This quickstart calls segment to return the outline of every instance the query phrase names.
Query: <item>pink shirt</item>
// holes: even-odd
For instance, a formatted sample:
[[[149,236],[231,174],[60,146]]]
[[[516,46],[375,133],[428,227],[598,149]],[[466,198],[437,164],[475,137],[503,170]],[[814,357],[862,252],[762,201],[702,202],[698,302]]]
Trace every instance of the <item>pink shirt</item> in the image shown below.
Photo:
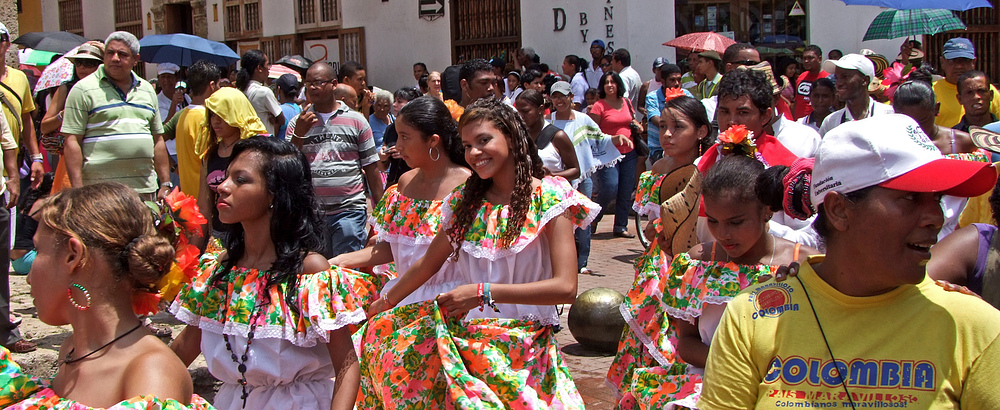
[[[628,100],[623,98],[623,102],[621,108],[617,110],[613,109],[604,99],[599,99],[590,110],[590,113],[599,117],[598,124],[603,133],[611,135],[630,135],[630,124],[633,118],[629,108],[629,104]]]

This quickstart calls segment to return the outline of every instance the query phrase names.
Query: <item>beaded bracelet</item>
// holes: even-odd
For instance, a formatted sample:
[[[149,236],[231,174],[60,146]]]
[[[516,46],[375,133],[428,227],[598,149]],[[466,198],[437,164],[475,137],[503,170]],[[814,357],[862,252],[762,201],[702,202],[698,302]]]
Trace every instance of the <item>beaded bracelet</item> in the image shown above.
[[[387,293],[383,293],[381,297],[382,301],[391,309],[396,307],[396,304],[390,302],[388,298]]]

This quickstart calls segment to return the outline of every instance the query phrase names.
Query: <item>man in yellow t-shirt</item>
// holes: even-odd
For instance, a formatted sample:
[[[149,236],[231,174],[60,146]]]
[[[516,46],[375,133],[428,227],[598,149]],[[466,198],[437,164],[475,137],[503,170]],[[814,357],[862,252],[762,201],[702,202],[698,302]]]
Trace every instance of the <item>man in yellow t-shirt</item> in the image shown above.
[[[958,124],[964,115],[964,108],[958,99],[957,81],[960,76],[966,72],[974,69],[976,61],[975,48],[969,39],[959,37],[948,40],[944,45],[940,61],[941,68],[946,76],[942,79],[934,82],[933,87],[936,101],[940,104],[939,112],[934,123],[938,125],[950,128]],[[990,112],[1000,118],[1000,92],[994,86],[990,85],[993,94],[993,98],[990,104]]]
[[[795,278],[752,285],[729,301],[711,344],[698,408],[705,410],[728,409],[818,408],[999,409],[1000,399],[1000,312],[979,298],[942,289],[926,275],[925,268],[944,218],[940,203],[941,195],[976,196],[990,189],[997,179],[996,169],[985,163],[945,159],[913,119],[897,113],[846,123],[827,133],[820,145],[811,172],[812,187],[807,194],[818,211],[814,224],[827,243],[827,256],[810,258]]]
[[[206,129],[206,110],[204,106],[205,100],[215,91],[219,88],[218,84],[221,74],[218,66],[200,60],[187,69],[187,83],[191,97],[191,104],[175,116],[176,120],[175,136],[176,140],[178,169],[181,191],[196,198],[198,197],[200,185],[201,159],[195,151],[195,142],[200,134]],[[168,130],[175,127],[167,126]]]

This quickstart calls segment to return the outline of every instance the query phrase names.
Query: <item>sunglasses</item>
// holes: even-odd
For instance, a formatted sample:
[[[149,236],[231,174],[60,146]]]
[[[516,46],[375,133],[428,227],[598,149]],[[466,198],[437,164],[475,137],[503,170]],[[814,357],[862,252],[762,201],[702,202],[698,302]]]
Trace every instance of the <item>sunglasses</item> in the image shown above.
[[[81,67],[90,68],[94,68],[98,67],[101,63],[100,61],[88,59],[78,59],[74,61],[74,66]]]
[[[739,66],[753,66],[761,63],[759,61],[745,60],[740,60],[742,61],[738,61],[730,62],[730,64],[731,64]]]

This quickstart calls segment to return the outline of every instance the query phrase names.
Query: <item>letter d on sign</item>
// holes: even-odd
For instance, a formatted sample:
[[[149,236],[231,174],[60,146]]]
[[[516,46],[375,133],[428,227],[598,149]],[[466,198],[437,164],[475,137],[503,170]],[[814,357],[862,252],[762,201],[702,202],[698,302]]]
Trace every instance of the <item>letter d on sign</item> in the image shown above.
[[[563,31],[565,27],[566,23],[566,17],[565,10],[561,8],[553,8],[554,24],[554,31]]]

